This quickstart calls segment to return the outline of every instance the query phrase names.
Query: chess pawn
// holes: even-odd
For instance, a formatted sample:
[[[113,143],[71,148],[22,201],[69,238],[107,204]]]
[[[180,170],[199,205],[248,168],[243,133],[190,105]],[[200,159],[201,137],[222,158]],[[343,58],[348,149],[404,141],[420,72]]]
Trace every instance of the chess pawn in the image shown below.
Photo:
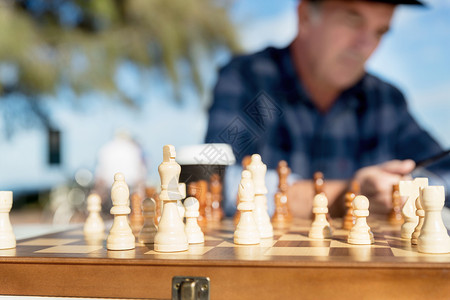
[[[146,244],[150,244],[154,243],[154,238],[157,232],[157,227],[155,223],[156,207],[156,202],[151,198],[146,198],[142,204],[142,208],[144,220],[143,226],[138,236],[138,242]]]
[[[114,176],[114,182],[111,191],[111,197],[113,205],[110,212],[114,217],[113,225],[107,238],[107,250],[129,250],[135,248],[135,239],[128,221],[127,215],[130,214],[131,210],[129,206],[129,190],[122,173],[116,173]]]
[[[403,223],[403,217],[401,213],[402,199],[400,195],[399,188],[399,184],[395,184],[393,185],[392,196],[392,209],[390,213],[388,218],[389,222],[390,223],[394,225]]]
[[[417,240],[420,234],[423,224],[424,220],[425,212],[423,209],[421,202],[421,195],[418,196],[415,203],[416,207],[416,214],[419,218],[418,224],[417,225],[411,237],[411,244],[413,245],[417,245]]]
[[[360,188],[359,183],[356,181],[352,181],[351,185],[351,189],[345,195],[345,206],[347,210],[344,219],[343,225],[343,229],[348,230],[349,230],[353,227],[354,223],[355,220],[354,220],[352,203],[355,197],[359,194]]]
[[[141,230],[144,223],[144,218],[142,210],[142,199],[140,195],[136,193],[133,193],[131,197],[131,213],[129,217],[130,223],[132,230],[133,234],[136,236],[140,231]]]
[[[348,238],[348,243],[358,245],[366,245],[374,243],[374,238],[366,219],[369,215],[369,201],[366,196],[358,195],[353,201],[353,213],[355,217],[355,223],[350,232]]]
[[[103,234],[105,230],[105,225],[100,215],[101,207],[101,199],[99,195],[95,193],[91,193],[87,199],[87,209],[89,213],[88,217],[84,225],[83,231],[85,235],[92,235]]]
[[[416,213],[415,201],[419,195],[419,189],[428,186],[428,178],[415,178],[414,180],[404,181],[399,181],[399,192],[401,196],[408,197],[402,209],[402,214],[404,218],[404,222],[401,228],[401,238],[406,240],[410,240],[413,233],[418,223],[418,217]]]
[[[267,200],[266,195],[268,191],[265,184],[265,177],[267,170],[267,166],[263,163],[259,154],[253,154],[251,163],[249,164],[247,168],[252,174],[253,181],[254,185],[255,195],[254,199],[255,203],[255,208],[253,212],[260,234],[260,238],[268,238],[273,237],[273,228],[267,210]]]
[[[290,173],[290,169],[288,166],[286,161],[283,160],[278,163],[277,171],[279,179],[278,192],[274,195],[275,205],[275,211],[273,216],[271,220],[274,227],[281,228],[285,228],[290,226],[292,222],[292,215],[289,209],[287,193],[288,186],[287,179]]]
[[[250,245],[259,244],[260,242],[260,233],[259,233],[256,221],[255,222],[253,211],[255,207],[254,200],[254,186],[252,178],[252,174],[247,170],[243,170],[241,180],[238,190],[238,194],[240,201],[238,205],[238,210],[240,211],[240,215],[239,222],[234,233],[234,244]]]
[[[177,206],[177,201],[182,199],[182,196],[179,191],[178,182],[181,169],[180,165],[175,161],[176,155],[174,146],[170,145],[163,146],[163,162],[159,165],[158,170],[161,181],[161,189],[160,198],[163,202],[162,215],[158,227],[158,231],[155,237],[154,246],[154,250],[158,252],[173,252],[184,251],[188,249],[188,243],[185,231],[185,227],[180,217]]]
[[[326,216],[328,212],[328,200],[326,196],[322,193],[315,195],[313,202],[313,214],[316,216],[311,226],[309,233],[309,237],[315,239],[324,239],[331,238],[332,232],[329,222],[327,220]]]
[[[199,217],[199,203],[197,199],[193,197],[188,197],[184,202],[185,207],[185,211],[186,223],[185,230],[189,245],[190,244],[198,244],[204,242],[204,235],[200,227],[197,222],[197,218]]]
[[[443,208],[445,200],[445,192],[443,186],[430,186],[428,187],[424,187],[421,191],[421,203],[425,212],[425,218],[417,241],[418,251],[424,253],[441,254],[450,252],[450,239],[446,228],[443,223],[441,212]]]
[[[12,207],[13,201],[13,191],[0,191],[0,249],[10,249],[16,247],[16,241],[15,237],[10,221],[9,214]]]

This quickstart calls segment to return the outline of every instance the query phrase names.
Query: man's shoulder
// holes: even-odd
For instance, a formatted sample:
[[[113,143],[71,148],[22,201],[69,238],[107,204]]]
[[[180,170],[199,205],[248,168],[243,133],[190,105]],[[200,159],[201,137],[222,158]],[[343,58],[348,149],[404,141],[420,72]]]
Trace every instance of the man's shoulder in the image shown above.
[[[399,104],[405,102],[404,96],[400,89],[391,83],[373,74],[366,73],[362,80],[361,85],[368,101],[373,104]]]
[[[279,63],[283,56],[287,55],[288,51],[286,47],[281,49],[272,47],[268,47],[260,51],[250,54],[246,54],[234,56],[226,65],[221,68],[221,72],[234,71],[239,71],[240,74],[246,74],[251,73],[262,76],[267,75],[272,75],[277,73],[279,68]]]

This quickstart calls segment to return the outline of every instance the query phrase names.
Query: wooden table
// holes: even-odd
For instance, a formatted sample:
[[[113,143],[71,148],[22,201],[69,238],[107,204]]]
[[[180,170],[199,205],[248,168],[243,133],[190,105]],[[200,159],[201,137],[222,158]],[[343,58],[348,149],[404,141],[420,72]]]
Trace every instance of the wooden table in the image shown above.
[[[81,228],[20,240],[15,249],[0,250],[0,294],[7,295],[138,298],[171,299],[172,277],[177,276],[195,276],[210,277],[210,299],[327,299],[350,298],[378,299],[393,298],[418,298],[441,299],[450,297],[450,254],[440,255],[421,254],[407,242],[399,238],[399,228],[376,220],[368,220],[376,240],[372,246],[354,246],[346,243],[347,231],[335,229],[332,240],[316,241],[307,238],[310,221],[296,220],[288,230],[275,230],[274,239],[264,240],[259,246],[237,246],[233,244],[233,223],[228,219],[220,225],[207,230],[205,244],[193,245],[185,252],[163,254],[154,252],[152,245],[138,245],[134,251],[107,251],[105,247],[105,236],[88,238],[83,236]],[[333,224],[336,229],[341,226],[337,219]]]

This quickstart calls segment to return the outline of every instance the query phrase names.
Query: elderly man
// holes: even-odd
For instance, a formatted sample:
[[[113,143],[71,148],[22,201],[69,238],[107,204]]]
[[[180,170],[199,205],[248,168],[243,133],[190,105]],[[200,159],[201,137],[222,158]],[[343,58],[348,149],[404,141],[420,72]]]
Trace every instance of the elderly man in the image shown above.
[[[362,193],[369,197],[373,211],[384,212],[390,210],[392,185],[414,170],[416,162],[440,153],[442,149],[434,139],[417,124],[408,111],[404,97],[398,89],[365,71],[365,64],[380,42],[384,34],[389,30],[392,17],[397,4],[409,4],[422,5],[419,1],[407,0],[354,0],[302,0],[298,6],[299,31],[295,39],[286,49],[268,48],[256,54],[235,58],[222,69],[214,93],[206,142],[230,142],[239,159],[248,154],[259,153],[270,169],[275,169],[279,160],[286,159],[299,180],[289,190],[291,208],[296,216],[306,216],[311,213],[312,191],[311,179],[315,171],[322,171],[327,179],[326,190],[330,207],[336,212],[342,212],[343,203],[335,200],[346,190],[349,180],[354,179],[360,182]],[[444,181],[449,179],[450,161],[446,159],[428,169]]]

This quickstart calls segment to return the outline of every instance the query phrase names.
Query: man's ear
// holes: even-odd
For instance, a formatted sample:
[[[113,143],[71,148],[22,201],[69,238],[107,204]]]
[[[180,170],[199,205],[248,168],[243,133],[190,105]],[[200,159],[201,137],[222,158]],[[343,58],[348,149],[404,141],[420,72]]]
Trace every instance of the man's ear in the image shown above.
[[[301,34],[306,33],[309,29],[311,21],[311,11],[310,5],[311,5],[309,0],[301,0],[297,8],[298,21],[299,27],[299,34]]]

